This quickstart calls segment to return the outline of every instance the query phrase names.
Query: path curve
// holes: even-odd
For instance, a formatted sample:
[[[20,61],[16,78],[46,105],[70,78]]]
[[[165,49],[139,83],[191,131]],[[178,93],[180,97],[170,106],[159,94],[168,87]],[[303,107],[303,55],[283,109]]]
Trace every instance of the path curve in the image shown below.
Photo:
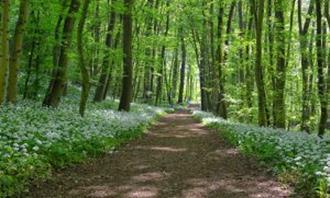
[[[179,197],[187,198],[214,197],[234,198],[247,197],[255,198],[260,197],[264,198],[273,197],[289,197],[290,191],[275,181],[253,160],[243,156],[230,146],[214,132],[196,122],[188,112],[180,112],[163,117],[156,125],[152,127],[147,135],[124,146],[117,151],[93,162],[69,169],[57,174],[54,179],[34,189],[28,197],[107,197],[140,198],[162,197],[166,198]]]

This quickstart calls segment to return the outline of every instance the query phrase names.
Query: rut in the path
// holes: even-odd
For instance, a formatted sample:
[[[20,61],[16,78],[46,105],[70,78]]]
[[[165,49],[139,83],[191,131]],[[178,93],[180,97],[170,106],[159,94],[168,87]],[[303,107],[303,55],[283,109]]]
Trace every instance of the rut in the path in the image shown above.
[[[193,119],[191,115],[185,112],[168,115],[159,121],[159,123],[151,128],[149,133],[142,139],[136,140],[121,148],[116,152],[91,163],[72,168],[58,174],[54,180],[48,182],[33,190],[28,197],[130,197],[134,198],[155,197],[162,197],[166,198],[177,197],[193,198],[198,197],[230,197],[234,198],[245,197],[288,197],[290,192],[266,174],[264,170],[258,167],[254,160],[244,157],[231,147],[214,132],[207,129]]]

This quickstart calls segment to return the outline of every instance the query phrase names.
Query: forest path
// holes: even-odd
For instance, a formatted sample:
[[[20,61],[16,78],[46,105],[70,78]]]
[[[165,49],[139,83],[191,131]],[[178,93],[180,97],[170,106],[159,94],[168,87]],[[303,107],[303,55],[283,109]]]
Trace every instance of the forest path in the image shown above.
[[[83,165],[68,169],[57,174],[54,179],[34,189],[28,197],[120,197],[135,198],[158,197],[170,198],[175,197],[193,198],[204,197],[227,197],[231,198],[248,197],[260,197],[264,198],[271,197],[287,197],[291,192],[269,176],[264,169],[260,168],[254,160],[243,156],[225,142],[219,135],[196,122],[188,112],[183,111],[174,114],[170,114],[161,119],[158,123],[149,129],[150,131],[144,138],[133,141],[122,147],[116,153],[108,154],[102,158]]]

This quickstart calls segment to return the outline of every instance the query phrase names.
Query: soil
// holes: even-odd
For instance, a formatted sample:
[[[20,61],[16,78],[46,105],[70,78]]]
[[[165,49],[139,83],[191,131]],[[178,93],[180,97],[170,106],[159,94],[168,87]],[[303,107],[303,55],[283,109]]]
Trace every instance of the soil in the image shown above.
[[[93,160],[88,163],[57,172],[52,179],[40,185],[32,187],[29,194],[23,197],[48,197],[91,197],[146,198],[157,197],[172,198],[176,197],[189,198],[212,197],[234,198],[247,197],[255,198],[282,197],[289,197],[293,190],[278,182],[269,174],[265,168],[260,167],[254,159],[244,156],[231,146],[214,131],[208,129],[193,119],[192,115],[185,111],[181,111],[164,117],[157,124],[150,128],[148,133],[143,138],[135,140],[120,148],[114,153],[110,153],[99,159]]]

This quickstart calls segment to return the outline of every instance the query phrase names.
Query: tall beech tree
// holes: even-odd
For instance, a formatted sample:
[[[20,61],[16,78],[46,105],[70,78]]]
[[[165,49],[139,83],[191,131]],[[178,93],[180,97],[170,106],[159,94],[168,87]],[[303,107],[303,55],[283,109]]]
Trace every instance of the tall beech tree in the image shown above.
[[[113,44],[113,36],[116,23],[117,15],[114,8],[113,4],[117,3],[115,2],[117,1],[112,1],[112,5],[110,9],[111,9],[108,26],[107,33],[105,41],[106,48],[105,49],[102,65],[101,73],[95,93],[94,100],[95,102],[99,102],[103,100],[107,87],[107,83],[109,79],[109,72],[110,68],[111,58],[110,52]]]
[[[274,108],[274,126],[281,128],[286,128],[286,116],[285,95],[286,73],[286,42],[285,19],[285,1],[281,0],[277,0],[275,3],[275,27],[276,31],[275,35],[276,45],[276,57],[277,59],[276,64],[275,83],[274,98],[273,102]]]
[[[1,54],[0,75],[0,104],[4,104],[3,103],[5,99],[6,89],[6,74],[8,70],[9,64],[9,21],[10,13],[10,1],[8,0],[3,0],[2,2],[1,23]]]
[[[7,93],[7,101],[12,103],[16,102],[17,92],[17,86],[18,70],[20,58],[22,51],[23,37],[28,18],[29,6],[29,0],[20,0],[20,2],[19,17],[17,22],[13,39],[13,43],[12,52],[10,53],[9,70],[8,80]]]
[[[181,60],[180,77],[179,93],[178,98],[178,104],[183,104],[184,95],[185,82],[186,64],[186,55],[187,57],[186,45],[185,40],[183,36],[183,32],[181,31],[182,36],[181,39]]]
[[[310,1],[307,16],[304,23],[303,24],[302,7],[302,1],[298,0],[298,24],[300,48],[301,59],[302,77],[302,112],[301,125],[301,129],[308,132],[310,129],[308,123],[310,116],[310,106],[309,104],[312,90],[309,89],[310,76],[308,73],[308,69],[311,64],[312,60],[310,55],[308,53],[308,39],[307,35],[309,31],[311,22],[311,16],[315,6],[314,0]]]
[[[264,0],[258,0],[257,4],[254,0],[252,0],[252,5],[255,19],[256,39],[256,56],[255,75],[257,87],[258,99],[258,119],[259,125],[264,126],[266,126],[268,122],[267,117],[267,108],[265,88],[264,79],[264,70],[262,64],[262,45],[263,31],[264,11],[264,7],[265,3]]]
[[[119,108],[120,112],[121,110],[128,111],[130,110],[130,105],[132,97],[133,85],[132,86],[133,78],[133,57],[132,51],[133,23],[133,19],[132,15],[134,0],[124,0],[125,8],[125,12],[123,15],[123,51],[124,57],[123,62],[124,64],[122,82],[122,92],[120,100]]]
[[[77,35],[77,47],[79,58],[79,64],[81,72],[82,87],[80,102],[79,112],[81,116],[84,116],[86,105],[88,99],[90,86],[90,78],[88,69],[86,63],[83,41],[83,33],[88,13],[88,9],[90,4],[90,0],[84,0],[83,3],[81,14],[78,26]]]
[[[52,79],[50,83],[45,97],[43,102],[43,106],[58,107],[59,103],[64,91],[67,80],[68,53],[68,49],[71,47],[72,37],[74,27],[76,19],[76,14],[79,10],[80,4],[79,0],[71,0],[70,7],[67,15],[64,22],[63,33],[61,43],[60,51],[58,61],[58,65],[54,65]]]
[[[221,117],[226,118],[227,118],[227,113],[225,100],[224,79],[224,73],[223,64],[224,66],[223,59],[223,49],[224,51],[223,42],[223,38],[224,32],[223,34],[224,16],[224,3],[220,3],[218,15],[218,27],[217,36],[218,38],[216,54],[217,60],[216,58],[215,64],[217,64],[218,76],[218,91],[218,99],[217,110],[216,110]]]
[[[321,111],[319,127],[319,136],[323,136],[325,132],[328,113],[328,94],[325,92],[327,91],[325,70],[326,62],[326,48],[327,38],[323,35],[326,35],[327,30],[326,26],[324,29],[323,25],[325,25],[322,20],[322,17],[324,12],[322,12],[322,8],[324,5],[322,0],[315,0],[316,6],[316,27],[317,31],[316,42],[317,53],[318,77],[318,93],[320,101],[320,111]]]

